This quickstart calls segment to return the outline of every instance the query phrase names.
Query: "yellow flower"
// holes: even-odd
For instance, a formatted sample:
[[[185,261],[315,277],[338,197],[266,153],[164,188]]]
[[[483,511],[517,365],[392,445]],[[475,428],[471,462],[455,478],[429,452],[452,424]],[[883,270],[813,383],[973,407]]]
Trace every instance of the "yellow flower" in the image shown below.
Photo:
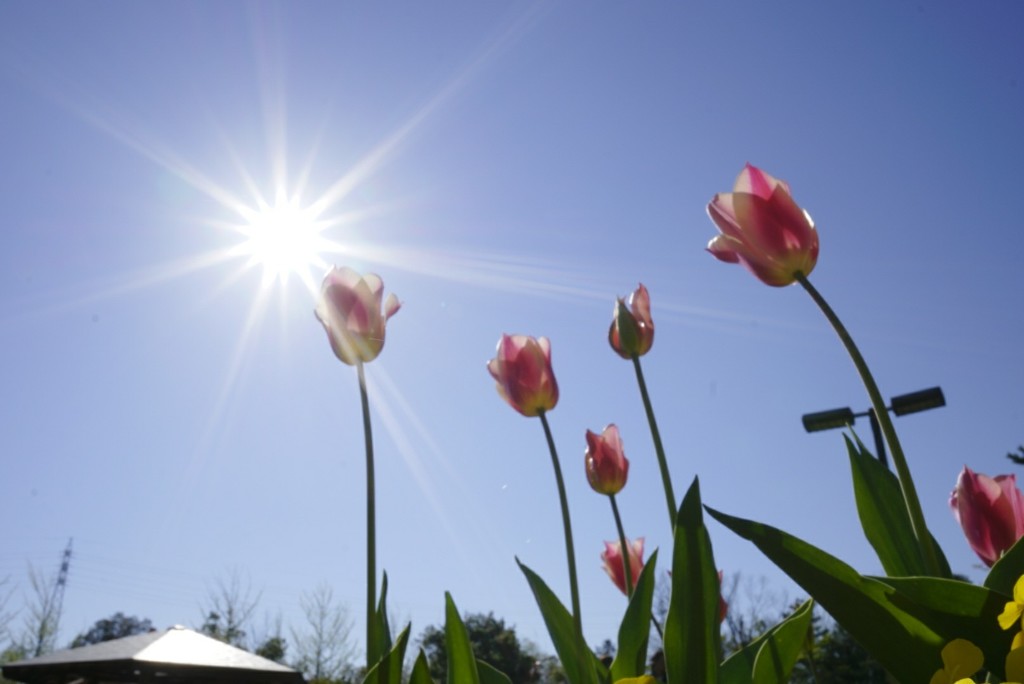
[[[1007,656],[1005,662],[1005,674],[1007,678],[1007,684],[1014,682],[1020,682],[1024,681],[1024,650],[1012,650]]]
[[[1012,628],[1015,622],[1019,620],[1024,613],[1024,574],[1017,581],[1014,586],[1013,593],[1013,601],[1007,602],[1003,611],[997,618],[1002,629],[1007,630]],[[1016,645],[1017,639],[1014,640]]]
[[[615,684],[657,684],[657,681],[654,677],[647,675],[634,678],[626,678],[615,681]]]
[[[929,684],[974,684],[973,680],[964,675],[972,675],[983,667],[984,657],[982,651],[972,643],[964,639],[954,639],[942,649],[941,656],[943,663],[943,668],[936,671]]]

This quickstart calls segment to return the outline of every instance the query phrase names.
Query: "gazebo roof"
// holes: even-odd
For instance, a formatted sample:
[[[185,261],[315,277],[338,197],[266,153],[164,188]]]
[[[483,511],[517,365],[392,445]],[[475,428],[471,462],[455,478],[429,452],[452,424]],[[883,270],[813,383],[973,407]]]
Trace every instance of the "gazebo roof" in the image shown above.
[[[162,684],[193,684],[197,682],[215,682],[266,684],[304,684],[301,673],[275,662],[221,642],[184,627],[176,626],[164,631],[155,631],[78,648],[57,651],[35,658],[2,665],[3,677],[30,684],[65,684],[79,680],[90,682],[158,682]]]

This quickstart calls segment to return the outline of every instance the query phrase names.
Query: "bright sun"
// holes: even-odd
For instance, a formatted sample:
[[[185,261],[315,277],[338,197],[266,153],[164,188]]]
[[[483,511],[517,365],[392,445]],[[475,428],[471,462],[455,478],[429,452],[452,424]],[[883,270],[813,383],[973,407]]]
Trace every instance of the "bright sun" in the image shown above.
[[[324,268],[324,262],[319,253],[331,244],[320,235],[326,226],[326,222],[319,222],[314,214],[307,208],[303,208],[298,197],[287,199],[280,195],[274,206],[262,203],[257,210],[247,208],[242,212],[249,224],[238,227],[245,239],[236,249],[238,255],[248,257],[247,266],[261,266],[263,270],[262,286],[267,287],[277,280],[286,284],[289,276],[295,275],[305,282],[310,279],[310,267]]]

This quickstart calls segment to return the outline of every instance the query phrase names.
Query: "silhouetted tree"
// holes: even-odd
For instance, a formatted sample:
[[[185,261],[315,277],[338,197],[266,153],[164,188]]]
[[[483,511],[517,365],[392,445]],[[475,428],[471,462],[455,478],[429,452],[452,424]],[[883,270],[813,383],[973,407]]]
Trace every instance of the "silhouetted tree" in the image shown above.
[[[885,684],[889,681],[886,671],[853,638],[841,625],[835,623],[830,627],[823,627],[815,614],[812,625],[813,644],[797,664],[792,674],[791,680],[792,684]]]
[[[96,621],[89,630],[76,636],[71,645],[71,649],[147,632],[153,630],[152,622],[148,619],[142,619],[132,616],[127,616],[119,611],[110,617]]]
[[[226,579],[219,579],[214,588],[210,590],[207,604],[203,609],[203,622],[199,631],[214,638],[237,647],[246,648],[246,641],[248,624],[260,598],[260,593],[253,594],[248,580],[243,580],[238,570],[232,570]]]
[[[332,589],[327,584],[321,584],[312,593],[304,593],[300,598],[300,604],[306,620],[304,628],[300,630],[291,629],[296,653],[294,667],[303,672],[311,683],[338,680],[350,665],[350,661],[355,655],[355,649],[351,641],[353,623],[345,607],[335,603]]]
[[[254,651],[255,654],[273,661],[280,663],[284,663],[287,649],[287,642],[281,635],[275,635],[266,638],[263,642],[258,645]]]
[[[496,668],[508,676],[513,682],[525,684],[540,681],[538,658],[522,649],[513,627],[506,627],[504,620],[495,618],[493,613],[466,615],[464,620],[471,645],[476,658]],[[443,627],[427,626],[420,638],[421,646],[426,654],[431,675],[436,681],[447,682],[447,657]]]

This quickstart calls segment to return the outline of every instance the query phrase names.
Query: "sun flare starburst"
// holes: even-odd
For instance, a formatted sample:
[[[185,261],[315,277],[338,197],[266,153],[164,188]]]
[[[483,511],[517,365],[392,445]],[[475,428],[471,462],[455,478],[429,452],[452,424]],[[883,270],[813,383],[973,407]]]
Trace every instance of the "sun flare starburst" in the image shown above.
[[[333,245],[321,235],[329,222],[319,221],[314,211],[302,205],[299,196],[288,197],[280,193],[274,205],[261,201],[258,208],[245,207],[238,209],[247,223],[237,227],[244,239],[235,249],[235,254],[247,258],[247,267],[258,266],[263,268],[262,286],[267,287],[277,281],[286,283],[293,274],[306,282],[310,277],[309,273],[312,266],[322,270],[326,265],[320,254]]]

